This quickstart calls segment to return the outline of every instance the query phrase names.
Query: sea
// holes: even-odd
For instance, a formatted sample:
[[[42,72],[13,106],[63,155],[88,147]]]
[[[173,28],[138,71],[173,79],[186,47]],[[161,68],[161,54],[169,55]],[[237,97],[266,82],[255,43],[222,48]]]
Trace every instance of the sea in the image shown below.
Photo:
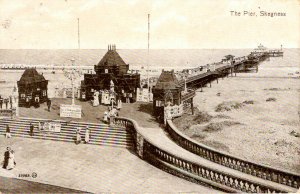
[[[139,49],[118,49],[117,51],[124,61],[129,65],[130,69],[136,70],[140,70],[143,78],[146,76],[145,69],[151,70],[148,76],[159,76],[162,70],[169,70],[174,69],[175,71],[189,68],[193,68],[216,62],[221,61],[224,56],[230,54],[238,57],[248,55],[254,49],[154,49],[149,51],[149,56],[147,50]],[[54,49],[50,50],[44,49],[0,49],[0,64],[23,64],[35,66],[44,65],[48,66],[59,65],[71,65],[71,59],[75,59],[75,66],[90,66],[93,70],[93,66],[98,63],[108,50],[102,49]],[[265,77],[286,77],[299,79],[300,59],[300,49],[283,49],[284,53],[284,57],[273,57],[263,62],[259,66],[259,70],[257,73],[253,72],[241,75],[254,78]],[[8,70],[0,69],[0,95],[5,96],[11,95],[13,88],[22,75],[25,70]],[[53,96],[54,87],[70,87],[71,82],[64,74],[63,70],[58,70],[53,73],[52,70],[46,70],[42,68],[37,68],[38,72],[43,74],[49,82],[48,86],[49,90],[49,97]],[[83,75],[79,75],[77,79],[78,85],[83,79]]]

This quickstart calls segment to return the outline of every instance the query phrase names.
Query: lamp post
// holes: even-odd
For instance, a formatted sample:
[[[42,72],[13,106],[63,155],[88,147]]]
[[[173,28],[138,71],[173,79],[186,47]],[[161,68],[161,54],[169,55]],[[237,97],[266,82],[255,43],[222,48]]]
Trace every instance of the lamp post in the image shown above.
[[[75,105],[75,91],[74,87],[75,83],[74,83],[76,79],[80,77],[82,74],[81,70],[76,70],[75,67],[75,59],[74,60],[73,58],[69,60],[73,63],[72,64],[71,71],[70,71],[66,69],[62,70],[64,71],[65,78],[66,77],[71,81],[72,93],[72,105]]]
[[[74,85],[74,67],[75,59],[71,59],[72,64],[71,77],[72,92],[72,105],[75,105],[75,100]]]

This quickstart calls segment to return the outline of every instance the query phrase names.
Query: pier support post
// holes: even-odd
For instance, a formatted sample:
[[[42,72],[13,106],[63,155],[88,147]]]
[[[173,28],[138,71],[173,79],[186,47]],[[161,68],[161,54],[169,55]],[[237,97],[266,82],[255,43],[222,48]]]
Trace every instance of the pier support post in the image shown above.
[[[200,92],[203,92],[202,86],[201,84],[201,88]]]
[[[218,78],[216,80],[218,85]]]
[[[209,82],[210,88],[212,87],[211,82],[212,81]]]

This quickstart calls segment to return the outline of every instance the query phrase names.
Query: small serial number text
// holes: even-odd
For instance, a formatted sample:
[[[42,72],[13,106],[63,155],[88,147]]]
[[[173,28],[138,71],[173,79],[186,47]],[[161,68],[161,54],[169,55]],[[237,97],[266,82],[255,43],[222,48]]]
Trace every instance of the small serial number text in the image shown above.
[[[37,173],[33,172],[32,174],[24,173],[19,174],[18,177],[21,178],[30,178],[28,177],[36,178],[37,177]]]

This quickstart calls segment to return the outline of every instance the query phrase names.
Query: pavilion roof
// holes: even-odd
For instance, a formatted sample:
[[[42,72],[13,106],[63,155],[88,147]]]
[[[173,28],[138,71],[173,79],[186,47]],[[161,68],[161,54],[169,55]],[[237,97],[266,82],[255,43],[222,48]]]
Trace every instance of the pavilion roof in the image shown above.
[[[115,66],[127,66],[127,65],[117,52],[116,49],[115,45],[111,45],[108,50],[106,54],[103,57],[98,64],[98,66],[104,66],[108,67]]]
[[[163,70],[155,86],[155,89],[162,89],[166,90],[171,89],[176,89],[180,87],[178,80],[175,75],[173,70],[171,71],[165,71]]]
[[[42,74],[39,74],[36,69],[32,68],[28,69],[26,69],[18,82],[18,83],[23,84],[27,84],[38,83],[42,82],[47,81]]]

